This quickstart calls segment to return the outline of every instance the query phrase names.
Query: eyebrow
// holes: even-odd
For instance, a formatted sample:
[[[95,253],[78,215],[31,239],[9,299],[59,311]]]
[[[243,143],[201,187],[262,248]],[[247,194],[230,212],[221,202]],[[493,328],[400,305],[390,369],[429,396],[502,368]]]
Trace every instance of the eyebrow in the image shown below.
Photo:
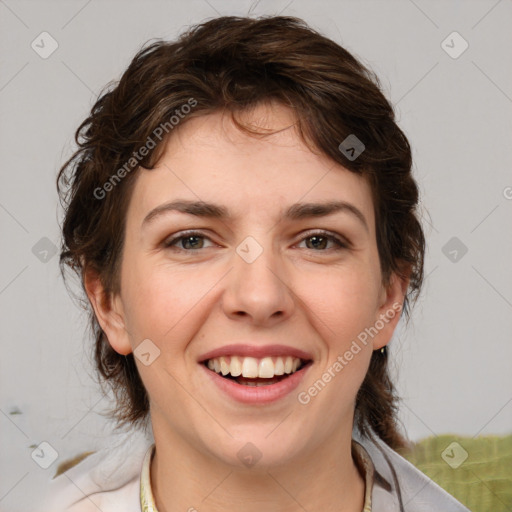
[[[142,227],[144,227],[159,217],[169,212],[178,212],[199,217],[227,220],[233,217],[227,208],[223,206],[202,201],[176,200],[158,206],[153,209],[147,214],[142,223]],[[315,218],[327,216],[339,212],[344,212],[349,213],[356,217],[362,224],[368,233],[369,229],[366,219],[360,210],[352,204],[344,201],[332,201],[321,203],[296,203],[287,208],[281,219],[294,220],[299,220],[309,218]]]

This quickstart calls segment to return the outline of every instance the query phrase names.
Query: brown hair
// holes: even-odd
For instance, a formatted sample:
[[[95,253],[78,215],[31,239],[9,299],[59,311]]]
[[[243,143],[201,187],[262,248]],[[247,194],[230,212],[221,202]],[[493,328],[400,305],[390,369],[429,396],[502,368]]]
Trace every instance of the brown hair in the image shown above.
[[[235,115],[266,101],[275,100],[295,110],[299,132],[306,143],[351,171],[366,176],[371,186],[375,210],[376,234],[383,279],[386,285],[392,273],[410,281],[402,313],[409,317],[409,303],[417,298],[423,279],[424,235],[416,213],[418,189],[411,173],[412,159],[408,140],[395,122],[393,108],[381,92],[378,78],[342,47],[308,27],[301,19],[277,16],[258,18],[220,17],[192,27],[174,42],[155,41],[138,52],[119,81],[103,92],[74,136],[79,148],[60,170],[56,185],[65,211],[60,262],[62,274],[67,264],[83,281],[86,269],[97,272],[107,294],[118,293],[126,213],[138,167],[153,169],[174,126],[171,117],[179,115],[181,124],[191,118],[222,110],[229,112],[240,129],[253,132],[235,119]],[[118,402],[111,414],[121,425],[143,423],[148,420],[149,402],[132,354],[123,357],[112,349],[89,304],[85,301],[90,313],[91,326],[95,337],[95,359],[101,382],[109,383]],[[364,436],[374,433],[394,449],[404,445],[404,440],[398,430],[396,416],[398,398],[388,374],[388,355],[377,351],[372,354],[370,367],[355,400],[355,421]],[[338,147],[351,133],[364,143],[365,149],[356,159],[349,158]],[[144,156],[139,150],[151,140],[156,143]],[[163,125],[167,137],[154,136]],[[186,104],[195,106],[184,110]]]

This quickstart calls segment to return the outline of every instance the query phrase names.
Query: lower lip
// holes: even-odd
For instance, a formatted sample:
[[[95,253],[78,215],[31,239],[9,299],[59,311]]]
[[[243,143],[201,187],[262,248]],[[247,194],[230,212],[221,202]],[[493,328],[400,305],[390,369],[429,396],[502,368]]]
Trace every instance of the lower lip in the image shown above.
[[[300,370],[292,374],[288,377],[276,383],[262,386],[248,386],[239,384],[233,380],[224,378],[215,372],[209,369],[204,364],[200,364],[215,384],[225,393],[232,398],[239,402],[250,404],[264,404],[274,402],[288,395],[298,387],[312,363],[310,362]]]

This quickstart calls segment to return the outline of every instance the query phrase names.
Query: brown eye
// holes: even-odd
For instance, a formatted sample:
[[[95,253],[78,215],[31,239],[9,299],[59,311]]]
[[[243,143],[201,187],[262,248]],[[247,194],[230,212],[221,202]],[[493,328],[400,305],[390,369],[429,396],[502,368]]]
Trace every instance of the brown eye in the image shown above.
[[[168,248],[175,247],[177,250],[190,251],[206,248],[204,246],[204,241],[210,239],[199,232],[191,232],[183,233],[181,235],[172,237],[164,242],[164,247]]]
[[[321,252],[327,249],[339,249],[348,248],[348,245],[341,240],[337,237],[333,235],[323,232],[316,232],[318,233],[313,233],[302,239],[304,241],[306,241],[306,248],[314,251]],[[327,246],[329,242],[333,242],[334,246],[329,248]]]
[[[315,249],[325,249],[329,241],[326,237],[315,236],[317,235],[310,237],[306,240],[311,242],[312,247],[308,247],[308,248]]]

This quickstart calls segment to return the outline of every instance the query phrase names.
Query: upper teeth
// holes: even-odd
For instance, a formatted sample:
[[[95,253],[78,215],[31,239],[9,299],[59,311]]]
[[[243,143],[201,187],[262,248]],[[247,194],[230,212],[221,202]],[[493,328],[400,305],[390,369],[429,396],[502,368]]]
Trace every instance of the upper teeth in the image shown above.
[[[231,356],[223,356],[218,358],[208,359],[207,364],[208,368],[224,375],[230,374],[234,377],[242,376],[248,378],[272,378],[276,375],[290,374],[296,371],[301,363],[301,359],[292,356],[282,357],[266,357],[259,359],[251,357]]]

